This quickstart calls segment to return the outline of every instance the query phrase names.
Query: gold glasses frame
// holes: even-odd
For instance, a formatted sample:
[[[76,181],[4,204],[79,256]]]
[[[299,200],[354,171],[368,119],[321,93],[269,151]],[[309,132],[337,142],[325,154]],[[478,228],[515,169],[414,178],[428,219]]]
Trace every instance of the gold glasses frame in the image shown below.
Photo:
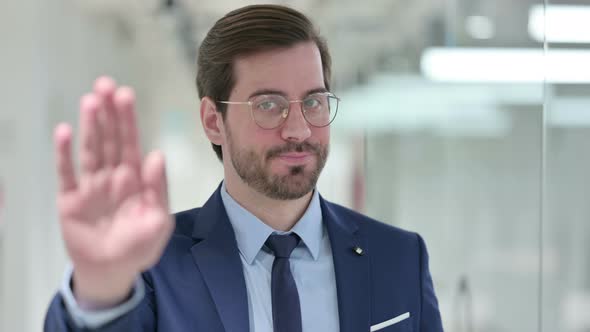
[[[281,98],[288,103],[289,106],[282,110],[281,119],[279,123],[272,127],[266,127],[260,124],[256,119],[253,106],[254,102],[250,100],[242,102],[234,101],[218,101],[218,103],[230,105],[248,105],[249,107],[251,116],[254,122],[262,129],[275,129],[281,126],[285,121],[290,111],[291,104],[296,103],[300,103],[300,109],[306,122],[313,127],[320,128],[328,126],[333,122],[336,116],[341,99],[332,93],[330,92],[318,92],[307,95],[304,99],[290,100],[279,94],[262,94],[251,97],[250,99],[259,98],[267,96],[271,96]],[[306,111],[304,108],[303,103],[312,97],[319,95],[324,96],[330,99],[336,100],[336,107],[333,115],[327,124],[321,125],[314,125],[306,116]]]

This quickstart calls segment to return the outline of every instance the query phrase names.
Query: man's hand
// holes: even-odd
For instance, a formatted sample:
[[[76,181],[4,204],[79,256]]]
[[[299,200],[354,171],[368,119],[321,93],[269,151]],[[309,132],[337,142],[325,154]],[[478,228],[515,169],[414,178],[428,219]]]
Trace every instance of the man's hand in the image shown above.
[[[55,129],[54,138],[57,157],[57,167],[60,187],[57,202],[62,231],[67,250],[74,266],[73,284],[74,294],[79,302],[92,307],[106,307],[122,302],[128,296],[139,273],[149,268],[158,261],[173,229],[173,222],[169,212],[164,158],[160,152],[152,152],[142,162],[135,115],[135,98],[132,88],[118,87],[110,77],[102,77],[96,80],[93,92],[82,97],[80,104],[79,148],[80,174],[76,175],[72,157],[72,128],[66,124],[59,124]]]

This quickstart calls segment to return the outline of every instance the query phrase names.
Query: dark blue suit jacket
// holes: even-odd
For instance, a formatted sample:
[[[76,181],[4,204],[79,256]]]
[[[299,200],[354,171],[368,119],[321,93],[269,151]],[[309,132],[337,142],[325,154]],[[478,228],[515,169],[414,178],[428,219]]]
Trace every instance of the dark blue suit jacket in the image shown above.
[[[146,296],[138,307],[104,327],[99,331],[146,331],[249,332],[248,306],[246,286],[234,233],[228,218],[218,189],[202,208],[193,209],[176,214],[176,229],[159,263],[142,275],[146,285]],[[378,331],[383,332],[443,332],[438,306],[428,265],[428,257],[424,242],[418,234],[409,232],[381,223],[321,198],[321,207],[332,248],[336,278],[340,326],[341,332],[369,332],[371,326],[408,312],[411,318]],[[45,323],[45,331],[82,331],[75,327],[64,306],[61,296],[57,294],[54,298],[48,311]],[[356,246],[363,248],[363,256],[353,252]]]

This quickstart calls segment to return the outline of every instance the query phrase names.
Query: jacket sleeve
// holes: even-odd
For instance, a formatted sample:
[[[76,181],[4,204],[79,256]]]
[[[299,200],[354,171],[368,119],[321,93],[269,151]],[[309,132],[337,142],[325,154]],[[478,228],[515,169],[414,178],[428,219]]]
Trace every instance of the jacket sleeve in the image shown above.
[[[87,332],[91,331],[104,332],[127,331],[131,332],[148,331],[155,331],[155,309],[153,295],[153,289],[149,280],[146,276],[142,276],[142,280],[137,284],[134,293],[137,294],[137,287],[145,287],[145,294],[139,299],[129,308],[125,310],[120,310],[120,315],[108,315],[114,310],[110,309],[100,312],[95,312],[89,315],[73,308],[72,307],[72,299],[68,299],[67,292],[58,292],[52,300],[45,318],[44,332]],[[128,305],[134,302],[133,298],[123,305]],[[108,319],[95,319],[102,318],[110,316]]]
[[[443,332],[443,328],[437,298],[435,294],[432,278],[429,269],[429,259],[427,250],[423,239],[418,234],[418,238],[420,253],[420,275],[421,299],[420,332]]]

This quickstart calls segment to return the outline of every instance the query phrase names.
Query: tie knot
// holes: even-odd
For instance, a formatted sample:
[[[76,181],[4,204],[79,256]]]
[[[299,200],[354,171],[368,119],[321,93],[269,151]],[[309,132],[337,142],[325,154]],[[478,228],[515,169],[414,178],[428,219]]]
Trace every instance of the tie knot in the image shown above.
[[[275,257],[282,258],[289,258],[294,248],[299,244],[300,238],[294,233],[286,235],[275,235],[277,234],[270,235],[265,243],[268,248],[273,251]]]

